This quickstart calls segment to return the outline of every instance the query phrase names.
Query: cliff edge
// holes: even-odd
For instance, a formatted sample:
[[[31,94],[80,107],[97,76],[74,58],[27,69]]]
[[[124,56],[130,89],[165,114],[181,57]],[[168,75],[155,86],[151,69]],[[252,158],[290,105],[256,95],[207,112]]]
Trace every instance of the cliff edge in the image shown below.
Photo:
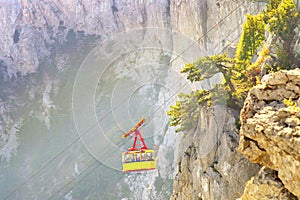
[[[170,199],[173,200],[200,199],[211,199],[224,200],[235,199],[241,196],[243,192],[245,183],[259,170],[260,166],[250,162],[237,152],[237,147],[239,138],[235,123],[235,119],[232,113],[228,108],[221,106],[208,107],[203,107],[199,118],[198,127],[195,131],[191,131],[185,135],[181,141],[178,162],[178,171],[174,180],[173,193]]]
[[[241,120],[240,141],[238,149],[242,154],[252,162],[261,164],[266,167],[261,170],[258,175],[249,181],[241,199],[300,199],[300,174],[299,170],[300,162],[300,108],[298,107],[300,102],[300,69],[286,71],[281,71],[267,75],[262,79],[262,83],[251,89],[246,100],[240,116]],[[263,185],[259,179],[264,181]]]

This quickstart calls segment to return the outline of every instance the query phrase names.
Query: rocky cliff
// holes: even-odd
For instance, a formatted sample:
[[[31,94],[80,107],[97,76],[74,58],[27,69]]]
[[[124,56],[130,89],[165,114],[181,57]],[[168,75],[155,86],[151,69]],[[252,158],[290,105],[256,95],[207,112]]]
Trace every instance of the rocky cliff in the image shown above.
[[[203,108],[201,112],[199,124],[202,128],[186,134],[183,138],[180,147],[178,165],[178,172],[175,177],[173,192],[171,199],[175,200],[198,199],[214,199],[223,200],[236,199],[242,194],[246,181],[258,171],[258,165],[252,164],[236,151],[239,138],[235,124],[235,120],[231,111],[221,106],[216,106],[213,108]]]
[[[18,140],[22,132],[22,122],[28,123],[28,118],[38,118],[49,130],[52,126],[52,122],[62,120],[53,118],[53,112],[65,107],[65,112],[70,112],[71,106],[59,105],[57,98],[72,100],[70,96],[63,96],[72,90],[73,77],[65,80],[65,76],[76,74],[65,69],[78,67],[84,58],[82,49],[90,50],[118,33],[125,33],[135,29],[140,29],[142,33],[139,37],[132,36],[128,43],[137,44],[149,35],[148,27],[156,27],[178,33],[163,36],[160,31],[152,35],[149,44],[167,44],[154,53],[143,51],[130,55],[117,63],[123,77],[127,77],[124,72],[129,67],[133,72],[132,62],[142,66],[149,63],[160,63],[163,56],[172,58],[172,63],[167,63],[175,73],[164,73],[164,87],[173,89],[170,93],[181,90],[177,74],[186,62],[192,62],[202,55],[220,53],[231,43],[237,41],[246,13],[255,13],[263,7],[264,3],[254,3],[246,0],[238,1],[203,0],[199,1],[178,0],[174,1],[164,0],[143,0],[139,1],[109,0],[46,0],[42,1],[26,0],[0,0],[0,13],[2,17],[0,21],[0,37],[1,103],[1,132],[0,153],[1,159],[9,161],[17,155],[20,160],[25,160],[25,168],[7,173],[7,177],[14,175],[13,183],[8,185],[9,191],[13,191],[11,199],[18,198],[19,193],[29,199],[40,198],[49,198],[53,195],[65,196],[66,199],[92,197],[102,185],[97,184],[97,188],[87,196],[80,196],[76,191],[86,189],[90,179],[80,185],[78,190],[63,187],[65,182],[70,183],[74,180],[83,181],[78,177],[92,158],[88,157],[89,153],[82,153],[85,148],[75,148],[73,157],[67,154],[53,161],[59,173],[47,174],[55,167],[45,168],[40,177],[33,179],[14,191],[15,186],[23,182],[42,164],[34,153],[20,154],[19,148],[25,151],[23,146],[29,136],[24,136],[24,140]],[[201,197],[206,198],[234,198],[240,195],[246,179],[241,175],[240,180],[235,178],[238,168],[242,167],[246,177],[252,176],[257,167],[249,163],[237,154],[235,147],[238,137],[234,125],[232,113],[219,107],[215,111],[209,111],[207,117],[202,118],[203,127],[206,131],[198,130],[199,135],[194,132],[182,139],[180,135],[174,135],[174,129],[168,128],[160,133],[157,140],[161,142],[158,151],[158,160],[159,172],[142,184],[139,183],[144,179],[138,176],[129,176],[118,183],[118,194],[108,194],[118,198],[133,197],[137,199],[142,195],[146,198],[165,199],[171,195],[171,187],[177,160],[179,158],[178,171],[174,185],[173,198]],[[155,103],[169,107],[165,102],[169,97],[164,90],[160,90]],[[211,145],[203,149],[200,144],[204,142],[203,138],[205,133],[211,133]],[[215,124],[212,116],[218,111],[222,112],[219,124]],[[62,140],[75,137],[72,134],[68,135],[70,128],[65,131],[59,131],[57,135],[67,134]],[[98,178],[102,171],[101,167],[91,179],[99,184]],[[1,195],[7,196],[6,184],[3,177]],[[198,46],[198,51],[184,50],[191,45]],[[30,148],[34,152],[40,152],[35,143]],[[47,147],[54,130],[46,138]],[[47,182],[54,185],[43,185],[48,174]],[[90,46],[85,47],[90,36],[94,38],[88,42]],[[206,87],[204,83],[196,87]],[[140,74],[153,75],[139,71]],[[53,145],[52,149],[61,149]],[[161,68],[150,68],[154,71]],[[216,144],[216,138],[221,139]],[[159,118],[153,120],[164,121]],[[204,177],[199,181],[197,177]],[[112,187],[104,184],[103,187]],[[161,52],[162,49],[169,52]],[[191,170],[192,165],[196,166]]]
[[[60,50],[56,48],[57,44],[66,42],[66,38],[69,32],[82,33],[89,35],[97,35],[101,41],[115,33],[122,32],[137,28],[158,27],[175,30],[194,39],[199,39],[199,44],[203,46],[207,53],[219,52],[226,43],[236,39],[237,34],[240,33],[240,27],[245,18],[245,14],[258,11],[261,7],[260,3],[253,3],[245,1],[238,3],[234,1],[209,1],[205,0],[201,1],[187,1],[183,0],[171,1],[166,0],[154,1],[136,1],[108,0],[104,1],[96,0],[89,1],[85,0],[74,1],[70,0],[63,1],[59,0],[49,1],[15,0],[9,1],[2,0],[0,3],[0,14],[7,17],[1,18],[0,25],[2,37],[0,39],[0,57],[2,69],[10,78],[16,76],[18,72],[23,75],[35,72],[41,63],[54,58],[57,62],[61,61]],[[175,50],[181,45],[181,41],[175,41],[174,46]]]
[[[258,163],[266,167],[260,171],[258,175],[250,180],[241,199],[271,199],[276,197],[276,199],[300,199],[300,175],[299,170],[300,162],[299,153],[300,142],[299,138],[300,128],[300,107],[299,109],[300,91],[299,87],[300,81],[300,69],[288,71],[282,71],[267,75],[263,78],[262,83],[250,90],[241,113],[241,125],[239,151],[247,158],[254,163]]]
[[[7,17],[1,18],[0,25],[1,29],[0,58],[4,70],[10,78],[14,76],[19,72],[21,74],[33,73],[38,69],[39,65],[52,57],[60,54],[59,50],[55,48],[57,44],[66,42],[66,37],[70,31],[75,33],[82,32],[88,35],[98,35],[102,40],[110,36],[115,33],[141,27],[163,27],[167,28],[169,25],[170,3],[167,1],[161,1],[157,2],[151,1],[138,1],[134,3],[130,1],[121,1],[109,0],[103,1],[97,0],[89,1],[85,0],[71,1],[59,1],[61,0],[48,1],[14,0],[12,1],[0,1],[0,14]]]

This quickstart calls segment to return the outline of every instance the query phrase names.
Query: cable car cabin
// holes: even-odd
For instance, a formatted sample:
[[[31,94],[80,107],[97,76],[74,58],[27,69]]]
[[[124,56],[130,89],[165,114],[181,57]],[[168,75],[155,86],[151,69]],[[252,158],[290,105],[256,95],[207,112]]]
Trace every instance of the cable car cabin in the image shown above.
[[[154,157],[154,150],[149,150],[145,143],[144,139],[141,134],[139,130],[139,127],[144,123],[145,119],[143,118],[134,127],[122,136],[124,138],[128,137],[129,135],[133,135],[134,137],[134,142],[132,147],[128,148],[128,151],[122,153],[122,159],[123,171],[126,172],[132,172],[141,171],[152,170],[156,169],[156,160]],[[139,141],[139,144],[137,144],[137,141]]]
[[[145,150],[143,151],[128,151],[123,153],[122,156],[123,171],[126,172],[135,172],[139,171],[152,170],[156,169],[156,161],[154,157],[154,150]]]

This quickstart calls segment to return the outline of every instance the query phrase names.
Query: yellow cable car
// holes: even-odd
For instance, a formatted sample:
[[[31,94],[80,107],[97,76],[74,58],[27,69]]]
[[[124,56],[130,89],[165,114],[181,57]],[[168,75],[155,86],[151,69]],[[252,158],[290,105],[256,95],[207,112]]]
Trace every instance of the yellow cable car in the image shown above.
[[[123,139],[130,135],[134,133],[134,142],[133,146],[128,149],[128,151],[122,153],[122,159],[123,171],[126,172],[132,172],[141,171],[152,170],[156,169],[156,164],[155,151],[153,150],[148,149],[140,132],[138,128],[144,123],[145,119],[143,118],[141,121],[136,124],[137,125],[123,135]],[[136,143],[138,139],[142,143],[139,147]]]
[[[143,151],[129,151],[122,153],[122,157],[123,171],[126,172],[132,172],[139,171],[152,170],[156,169],[156,161],[154,157],[154,150],[145,150]]]

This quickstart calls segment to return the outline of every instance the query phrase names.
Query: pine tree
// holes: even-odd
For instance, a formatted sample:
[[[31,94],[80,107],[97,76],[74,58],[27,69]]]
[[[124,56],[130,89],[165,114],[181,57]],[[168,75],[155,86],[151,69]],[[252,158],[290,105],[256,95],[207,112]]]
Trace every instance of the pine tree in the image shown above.
[[[216,104],[224,103],[235,108],[241,108],[248,92],[253,86],[260,82],[259,78],[261,73],[261,66],[265,59],[270,57],[270,49],[264,45],[265,35],[267,30],[279,40],[281,46],[277,47],[277,58],[283,68],[291,68],[297,61],[294,50],[294,46],[296,35],[295,29],[299,27],[300,17],[293,0],[271,0],[265,11],[256,15],[247,15],[246,21],[243,26],[242,34],[237,47],[235,58],[231,58],[226,54],[201,57],[196,62],[184,65],[186,66],[180,71],[187,74],[187,79],[193,82],[201,81],[210,78],[216,74],[221,73],[223,76],[223,82],[215,85],[209,90],[198,90],[194,91],[189,94],[179,94],[179,98],[167,113],[170,117],[170,126],[179,126],[178,131],[188,131],[195,127],[198,121],[201,106],[210,106]],[[260,54],[257,60],[253,61],[254,54]],[[276,65],[271,68],[277,69]],[[260,52],[257,51],[261,48]]]
[[[294,49],[294,46],[298,37],[295,30],[299,26],[300,20],[300,16],[295,4],[294,4],[293,0],[271,0],[271,3],[267,7],[267,8],[264,12],[264,21],[268,26],[269,30],[275,37],[278,40],[276,52],[279,64],[282,69],[291,69],[297,67],[299,67],[300,63],[299,59],[297,59]]]

